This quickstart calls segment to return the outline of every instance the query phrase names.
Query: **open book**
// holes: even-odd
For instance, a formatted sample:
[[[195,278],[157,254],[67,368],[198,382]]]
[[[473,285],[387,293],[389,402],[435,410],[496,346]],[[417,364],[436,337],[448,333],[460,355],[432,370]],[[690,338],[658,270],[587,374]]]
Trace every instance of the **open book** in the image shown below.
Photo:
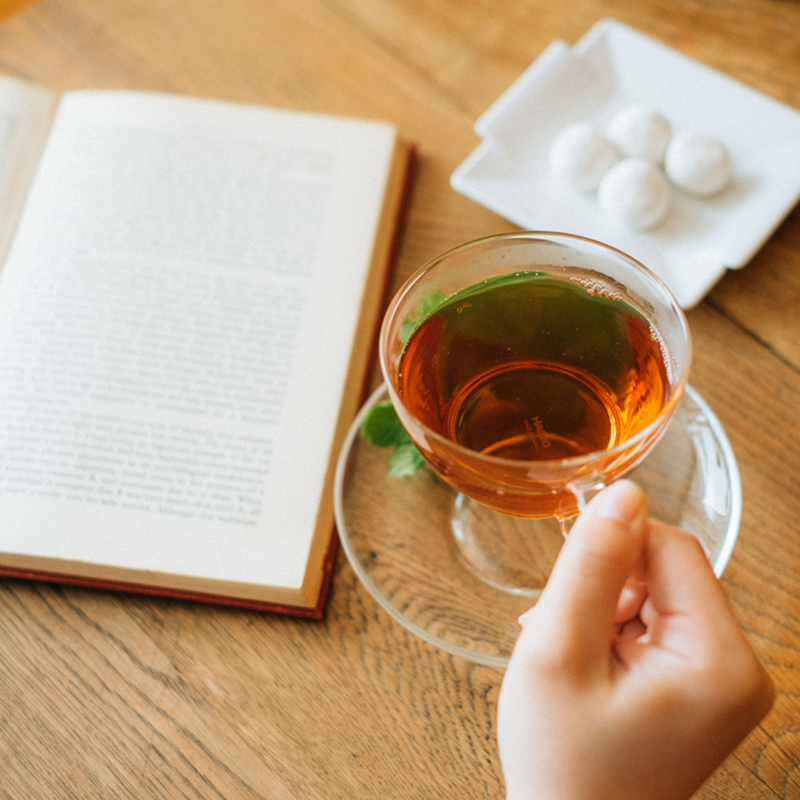
[[[335,547],[332,486],[337,451],[362,396],[408,171],[410,149],[388,124],[158,94],[121,91],[77,91],[57,97],[41,88],[0,78],[0,519],[0,574],[272,609],[312,617],[321,615]]]

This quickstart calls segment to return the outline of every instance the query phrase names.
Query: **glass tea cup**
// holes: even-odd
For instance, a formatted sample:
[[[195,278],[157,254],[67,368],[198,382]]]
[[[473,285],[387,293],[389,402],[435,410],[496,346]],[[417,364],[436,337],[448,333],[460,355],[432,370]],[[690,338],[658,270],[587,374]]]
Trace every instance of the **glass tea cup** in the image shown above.
[[[455,247],[422,267],[402,287],[387,309],[380,335],[380,361],[390,398],[406,431],[434,471],[457,490],[451,523],[460,558],[475,575],[500,589],[532,595],[540,593],[560,544],[570,525],[592,494],[637,466],[663,434],[685,387],[692,354],[685,314],[662,281],[643,265],[616,249],[584,237],[552,232],[522,232],[490,236]]]

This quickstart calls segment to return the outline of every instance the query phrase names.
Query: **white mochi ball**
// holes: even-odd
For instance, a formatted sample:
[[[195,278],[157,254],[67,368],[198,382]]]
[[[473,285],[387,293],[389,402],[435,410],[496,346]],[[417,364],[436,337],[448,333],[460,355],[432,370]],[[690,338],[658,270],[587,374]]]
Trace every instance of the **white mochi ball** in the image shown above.
[[[602,133],[589,123],[579,122],[568,126],[555,137],[549,155],[550,169],[571,187],[583,192],[591,192],[597,189],[600,179],[619,158],[616,148]]]
[[[618,148],[625,157],[643,158],[657,164],[662,162],[671,134],[671,126],[665,117],[644,105],[630,105],[618,112],[611,120],[605,134]]]
[[[647,160],[636,158],[627,158],[620,161],[607,172],[600,183],[598,191],[599,204],[610,216],[627,226],[639,230],[646,230],[654,227],[664,219],[671,203],[671,192],[669,184],[662,170]]]
[[[706,197],[717,193],[727,186],[731,179],[732,172],[729,154],[722,143],[714,138],[685,131],[679,131],[672,139],[665,154],[665,171],[670,180],[686,192],[699,197]]]

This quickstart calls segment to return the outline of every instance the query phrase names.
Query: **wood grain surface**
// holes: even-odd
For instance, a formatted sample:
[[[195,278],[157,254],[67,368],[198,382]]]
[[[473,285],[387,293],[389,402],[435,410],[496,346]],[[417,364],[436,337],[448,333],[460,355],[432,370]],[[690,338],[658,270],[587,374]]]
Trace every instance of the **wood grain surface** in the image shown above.
[[[504,792],[495,740],[496,703],[503,672],[442,653],[406,631],[377,606],[340,553],[326,617],[320,622],[15,581],[0,581],[0,798],[189,798],[364,799],[503,798]],[[62,90],[91,87],[146,89],[393,120],[419,147],[419,167],[393,281],[394,288],[426,259],[461,241],[512,228],[509,223],[450,189],[449,174],[478,143],[472,123],[555,37],[574,43],[602,16],[615,17],[785,103],[800,109],[800,4],[792,0],[608,0],[499,0],[42,0],[17,12],[18,2],[0,5],[0,19],[16,10],[0,27],[0,70]],[[778,685],[774,710],[696,795],[704,800],[800,799],[800,213],[795,209],[745,269],[727,274],[689,317],[696,350],[691,382],[709,402],[728,432],[741,469],[745,498],[739,541],[722,580],[737,614]]]

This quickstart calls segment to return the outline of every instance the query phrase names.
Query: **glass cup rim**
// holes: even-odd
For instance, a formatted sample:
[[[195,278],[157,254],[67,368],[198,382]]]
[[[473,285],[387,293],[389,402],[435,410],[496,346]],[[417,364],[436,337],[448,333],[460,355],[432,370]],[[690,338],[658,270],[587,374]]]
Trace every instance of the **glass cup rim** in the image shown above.
[[[628,450],[633,450],[642,441],[652,436],[661,429],[660,436],[682,395],[688,380],[692,357],[692,341],[687,319],[675,296],[659,276],[639,261],[616,247],[582,235],[547,230],[527,230],[493,234],[470,240],[450,248],[426,262],[403,283],[391,300],[384,315],[379,338],[379,362],[391,400],[403,407],[423,432],[425,436],[473,459],[485,460],[490,464],[521,470],[536,471],[563,469],[575,470],[600,459],[611,459]],[[671,395],[655,419],[646,427],[633,436],[609,448],[562,459],[536,460],[510,459],[482,453],[464,446],[434,431],[418,419],[405,405],[396,390],[386,365],[388,350],[387,338],[391,319],[403,299],[417,282],[438,263],[457,252],[494,241],[534,238],[540,241],[553,241],[580,242],[600,249],[625,261],[639,271],[659,288],[677,313],[686,346],[686,358]]]

